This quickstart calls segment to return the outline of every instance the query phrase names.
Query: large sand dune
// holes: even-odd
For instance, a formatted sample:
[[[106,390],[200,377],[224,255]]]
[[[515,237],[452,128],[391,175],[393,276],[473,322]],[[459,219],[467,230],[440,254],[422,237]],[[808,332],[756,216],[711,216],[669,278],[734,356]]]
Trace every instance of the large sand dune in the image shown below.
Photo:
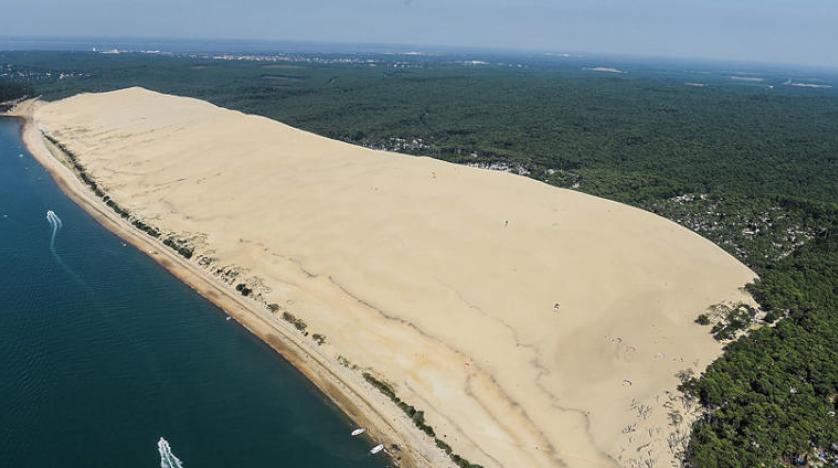
[[[430,159],[375,151],[323,138],[268,119],[223,109],[205,102],[133,88],[109,93],[81,95],[39,107],[34,117],[43,130],[66,145],[114,200],[150,224],[188,239],[197,247],[192,262],[212,262],[205,270],[235,269],[254,290],[255,300],[281,305],[275,324],[284,331],[283,310],[305,320],[309,331],[327,336],[322,347],[305,337],[312,352],[327,356],[336,367],[339,354],[359,369],[339,371],[370,392],[372,401],[395,418],[400,412],[359,376],[365,369],[391,384],[401,399],[425,411],[427,423],[461,456],[485,466],[638,466],[647,458],[667,467],[673,459],[670,443],[687,432],[689,418],[676,390],[679,370],[701,370],[719,354],[720,346],[693,319],[713,304],[746,299],[740,288],[756,275],[712,243],[671,222],[642,210],[509,174],[466,167]],[[675,410],[687,418],[679,422],[668,415]]]

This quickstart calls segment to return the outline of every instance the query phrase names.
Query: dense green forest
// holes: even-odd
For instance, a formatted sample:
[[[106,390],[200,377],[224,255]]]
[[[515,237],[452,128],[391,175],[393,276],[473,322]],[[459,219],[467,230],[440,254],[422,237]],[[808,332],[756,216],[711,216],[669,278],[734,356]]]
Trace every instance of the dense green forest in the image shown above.
[[[319,56],[276,61],[220,60],[204,57],[35,52],[0,52],[0,70],[7,70],[0,86],[29,86],[49,100],[84,91],[102,91],[137,85],[164,92],[197,97],[222,106],[270,117],[320,134],[364,145],[517,173],[552,184],[617,200],[661,214],[711,239],[761,275],[749,289],[765,314],[745,314],[736,321],[736,328],[760,327],[746,336],[731,341],[737,330],[729,327],[713,334],[728,343],[723,356],[702,375],[685,382],[681,389],[698,399],[707,412],[695,426],[687,453],[687,464],[698,467],[814,465],[838,461],[838,340],[836,224],[838,217],[838,94],[834,90],[782,86],[787,77],[765,72],[760,81],[736,81],[724,70],[629,63],[622,66],[628,73],[596,73],[579,61],[555,62],[499,57],[489,64],[471,65],[456,58],[357,57]]]
[[[28,86],[22,83],[12,83],[0,81],[0,103],[2,103],[28,96],[32,96],[34,91]]]
[[[836,421],[836,401],[838,395],[838,321],[836,288],[838,284],[838,239],[833,225],[829,230],[781,260],[767,266],[750,290],[763,308],[779,317],[786,316],[773,327],[762,328],[728,345],[724,356],[712,364],[702,377],[684,383],[681,389],[698,398],[709,413],[695,427],[690,445],[689,458],[694,467],[731,466],[778,466],[788,463],[803,465],[836,460],[838,425]]]

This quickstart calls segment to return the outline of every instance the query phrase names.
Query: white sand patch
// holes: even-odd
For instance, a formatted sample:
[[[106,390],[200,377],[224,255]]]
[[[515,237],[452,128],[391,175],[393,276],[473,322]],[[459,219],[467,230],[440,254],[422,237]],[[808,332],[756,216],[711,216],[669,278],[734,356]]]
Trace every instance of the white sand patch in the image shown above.
[[[731,76],[730,79],[735,81],[754,82],[764,82],[765,80],[764,78],[751,76],[742,76],[734,75],[736,76]]]
[[[611,73],[615,73],[619,74],[626,73],[626,72],[616,68],[610,67],[593,67],[591,68],[583,68],[584,70],[598,72]]]
[[[790,79],[783,83],[783,85],[788,86],[807,88],[820,89],[829,89],[833,87],[831,85],[811,83],[801,82],[795,82]]]

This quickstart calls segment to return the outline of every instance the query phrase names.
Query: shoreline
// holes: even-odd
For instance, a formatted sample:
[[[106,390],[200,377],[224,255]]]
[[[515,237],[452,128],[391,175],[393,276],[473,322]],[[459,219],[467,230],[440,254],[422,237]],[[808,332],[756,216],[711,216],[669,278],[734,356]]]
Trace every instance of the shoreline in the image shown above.
[[[348,416],[370,430],[371,439],[387,443],[397,464],[414,466],[638,466],[650,463],[675,463],[682,455],[694,413],[677,389],[680,376],[700,371],[720,354],[722,346],[694,321],[695,315],[716,304],[749,301],[742,288],[756,274],[714,244],[666,218],[602,198],[556,188],[528,178],[362,148],[306,132],[279,122],[227,109],[203,101],[134,87],[107,93],[88,93],[53,102],[29,101],[16,111],[31,118],[23,142],[87,208],[111,220],[119,236],[137,236],[140,248],[283,355]]]
[[[144,253],[171,274],[223,311],[286,360],[323,394],[353,423],[367,431],[363,436],[370,440],[372,446],[378,443],[384,444],[388,459],[396,466],[411,467],[451,465],[449,458],[419,431],[400,409],[366,383],[349,374],[296,334],[290,325],[273,323],[264,316],[264,312],[237,293],[232,287],[215,279],[202,269],[163,245],[160,241],[143,232],[118,215],[81,182],[75,173],[54,155],[41,134],[34,119],[35,99],[21,103],[9,112],[0,115],[19,119],[21,123],[21,140],[31,155],[49,174],[61,191],[105,228]]]

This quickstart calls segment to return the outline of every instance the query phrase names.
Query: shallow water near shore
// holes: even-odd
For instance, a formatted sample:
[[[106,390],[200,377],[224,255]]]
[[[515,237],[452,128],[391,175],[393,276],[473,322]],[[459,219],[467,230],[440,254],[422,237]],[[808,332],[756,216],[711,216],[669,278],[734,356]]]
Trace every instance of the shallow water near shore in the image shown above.
[[[102,227],[64,195],[22,145],[19,120],[0,117],[0,266],[5,278],[0,284],[0,465],[35,467],[160,467],[157,441],[163,436],[184,467],[382,467],[388,464],[385,458],[368,454],[372,441],[350,437],[351,422],[291,366],[260,341],[149,258]],[[47,210],[52,210],[61,222],[47,221]],[[49,243],[56,226],[54,248]]]

